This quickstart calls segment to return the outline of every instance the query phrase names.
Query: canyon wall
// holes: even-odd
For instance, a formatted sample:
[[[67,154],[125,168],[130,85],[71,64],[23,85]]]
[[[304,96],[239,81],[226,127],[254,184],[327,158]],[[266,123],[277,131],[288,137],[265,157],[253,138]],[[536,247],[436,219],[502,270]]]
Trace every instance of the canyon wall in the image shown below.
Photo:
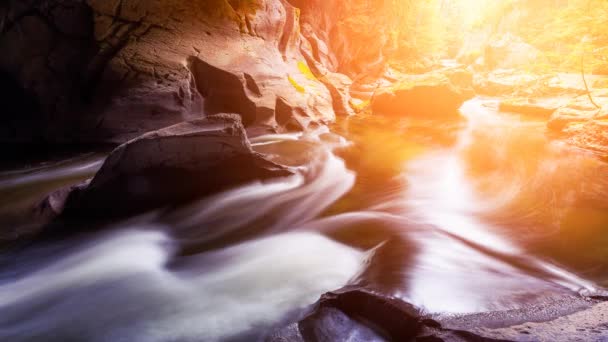
[[[10,0],[0,6],[0,65],[2,97],[7,109],[1,119],[0,140],[6,142],[124,142],[145,132],[188,120],[221,113],[240,114],[245,125],[268,131],[302,130],[308,127],[333,121],[336,115],[353,114],[348,95],[352,78],[382,75],[384,64],[383,52],[390,46],[389,25],[383,25],[381,17],[374,19],[374,26],[357,27],[359,19],[386,5],[383,1],[363,0],[346,3],[339,1],[229,0],[65,0]]]

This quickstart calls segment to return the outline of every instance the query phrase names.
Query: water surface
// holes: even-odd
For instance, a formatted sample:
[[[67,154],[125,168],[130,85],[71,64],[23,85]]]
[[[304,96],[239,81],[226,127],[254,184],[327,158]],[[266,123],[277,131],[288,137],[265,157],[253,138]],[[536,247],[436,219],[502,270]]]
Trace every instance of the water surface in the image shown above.
[[[595,293],[607,285],[608,243],[604,230],[608,227],[608,165],[593,155],[546,138],[543,122],[530,121],[508,113],[497,113],[497,100],[477,98],[462,106],[465,123],[445,123],[387,119],[376,116],[345,119],[330,131],[326,128],[304,134],[268,135],[252,139],[253,147],[275,161],[297,168],[298,174],[282,179],[248,184],[170,211],[160,211],[111,226],[104,232],[68,240],[35,245],[17,253],[5,253],[3,259],[11,261],[0,279],[0,339],[13,341],[86,339],[96,341],[250,340],[263,337],[267,330],[298,318],[324,293],[354,283],[380,293],[402,298],[434,314],[460,314],[513,309],[566,296]],[[71,168],[22,174],[14,173],[0,180],[1,191],[74,177],[78,179],[98,167],[99,160],[83,160]]]

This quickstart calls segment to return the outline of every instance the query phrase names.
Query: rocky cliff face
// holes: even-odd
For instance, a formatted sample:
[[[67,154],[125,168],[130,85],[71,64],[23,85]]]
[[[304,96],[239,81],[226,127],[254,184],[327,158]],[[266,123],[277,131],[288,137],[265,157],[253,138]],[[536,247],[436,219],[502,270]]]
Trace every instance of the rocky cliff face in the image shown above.
[[[11,109],[4,116],[0,138],[4,141],[24,140],[114,142],[122,142],[146,132],[183,121],[224,112],[239,114],[246,126],[256,125],[272,130],[300,130],[309,126],[334,120],[335,113],[348,115],[352,112],[346,96],[351,83],[349,78],[371,70],[382,64],[382,46],[388,42],[384,33],[367,41],[351,41],[345,20],[351,8],[339,1],[231,0],[163,1],[135,0],[25,0],[9,0],[0,7],[0,70],[7,76],[2,83],[4,101]],[[371,4],[377,1],[360,0],[361,4]],[[334,22],[334,14],[341,19]]]
[[[55,1],[11,0],[1,2],[0,9],[0,86],[3,108],[0,127],[0,139],[5,140],[33,141],[41,139],[45,136],[60,136],[63,130],[69,131],[76,127],[77,116],[72,116],[70,111],[77,111],[90,95],[93,70],[89,70],[97,50],[94,34],[93,10],[82,1]]]

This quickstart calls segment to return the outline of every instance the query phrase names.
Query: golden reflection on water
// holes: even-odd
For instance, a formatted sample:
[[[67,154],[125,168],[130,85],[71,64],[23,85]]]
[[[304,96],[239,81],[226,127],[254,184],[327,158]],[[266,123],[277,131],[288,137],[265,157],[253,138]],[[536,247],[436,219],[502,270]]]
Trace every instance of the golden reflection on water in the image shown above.
[[[452,150],[464,165],[464,181],[480,200],[471,214],[488,223],[488,229],[514,242],[528,252],[551,260],[604,285],[608,285],[608,277],[603,276],[608,270],[608,164],[595,156],[549,139],[546,134],[544,123],[526,121],[518,117],[494,113],[497,117],[458,126],[448,126],[432,122],[418,122],[405,119],[392,119],[371,115],[344,119],[332,129],[353,143],[337,152],[346,161],[347,167],[357,173],[357,182],[350,192],[325,212],[327,216],[344,212],[365,209],[407,190],[407,164],[433,151]]]
[[[504,228],[504,233],[534,253],[543,255],[607,286],[608,278],[601,275],[608,270],[608,164],[591,154],[548,139],[545,134],[543,125],[522,121],[509,125],[487,127],[473,132],[471,142],[462,152],[462,157],[467,166],[467,176],[479,194],[496,207],[484,214],[489,221],[497,223]]]
[[[403,178],[399,177],[403,171],[404,165],[434,148],[446,147],[455,144],[457,127],[452,124],[437,125],[437,122],[421,122],[415,123],[410,121],[371,115],[361,115],[344,119],[333,127],[334,132],[347,138],[352,144],[336,151],[338,156],[344,159],[348,168],[357,172],[357,181],[351,192],[328,210],[326,214],[334,214],[346,211],[364,209],[397,192],[402,192],[405,186]]]

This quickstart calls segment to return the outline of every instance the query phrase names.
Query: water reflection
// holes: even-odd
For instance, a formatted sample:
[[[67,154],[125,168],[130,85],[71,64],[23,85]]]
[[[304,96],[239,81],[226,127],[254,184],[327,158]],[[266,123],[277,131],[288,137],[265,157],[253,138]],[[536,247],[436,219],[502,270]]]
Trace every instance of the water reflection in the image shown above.
[[[376,222],[361,230],[362,222],[370,222],[370,217],[363,218],[357,223],[351,219],[342,229],[323,227],[343,242],[351,240],[360,245],[361,236],[380,242],[376,234],[360,232],[380,229],[393,247],[379,247],[408,249],[408,253],[384,252],[385,255],[400,255],[401,265],[387,271],[387,266],[397,262],[385,259],[369,264],[366,273],[375,275],[359,281],[391,295],[397,295],[430,311],[459,313],[511,309],[542,302],[559,294],[596,291],[596,286],[574,274],[590,275],[580,263],[586,261],[596,265],[608,265],[608,258],[600,257],[592,260],[575,248],[560,251],[569,258],[555,253],[555,245],[571,240],[563,220],[575,208],[576,198],[608,194],[607,177],[593,177],[592,174],[606,174],[606,165],[592,156],[549,141],[545,136],[543,122],[527,122],[516,116],[498,113],[496,100],[476,99],[465,104],[461,110],[468,122],[465,128],[458,130],[452,145],[441,139],[426,142],[415,136],[383,136],[384,147],[392,151],[386,155],[392,162],[401,164],[401,172],[376,175],[373,186],[360,185],[361,179],[354,187],[363,186],[368,192],[368,208],[377,213]],[[579,232],[591,229],[598,235],[597,226],[608,227],[608,222],[601,216],[569,218],[581,227]],[[604,244],[587,235],[591,253],[602,253]],[[411,158],[400,158],[409,152],[412,144],[420,144],[419,153]],[[607,213],[606,207],[588,207],[586,212]],[[387,123],[383,130],[399,127],[400,123]],[[343,232],[358,229],[358,238]],[[596,273],[592,280],[600,281],[603,273]],[[371,131],[360,136],[367,137],[378,129],[372,126]],[[437,136],[451,131],[441,127]],[[358,175],[371,171],[356,169]],[[397,247],[395,235],[403,243]],[[396,178],[400,186],[391,186]]]
[[[605,276],[608,265],[608,204],[608,166],[592,156],[546,139],[542,124],[497,112],[495,100],[474,99],[461,109],[468,122],[458,125],[367,117],[351,118],[334,127],[340,136],[324,128],[304,134],[268,135],[251,140],[255,150],[296,170],[296,174],[284,179],[248,184],[169,211],[158,212],[112,228],[109,234],[33,247],[17,254],[0,284],[0,338],[8,340],[66,340],[78,338],[96,341],[143,340],[147,341],[253,339],[264,335],[270,327],[300,314],[323,293],[353,283],[383,294],[398,296],[433,313],[462,313],[512,309],[582,292],[594,293],[597,283],[607,285]],[[79,178],[99,165],[85,161],[59,175]]]

